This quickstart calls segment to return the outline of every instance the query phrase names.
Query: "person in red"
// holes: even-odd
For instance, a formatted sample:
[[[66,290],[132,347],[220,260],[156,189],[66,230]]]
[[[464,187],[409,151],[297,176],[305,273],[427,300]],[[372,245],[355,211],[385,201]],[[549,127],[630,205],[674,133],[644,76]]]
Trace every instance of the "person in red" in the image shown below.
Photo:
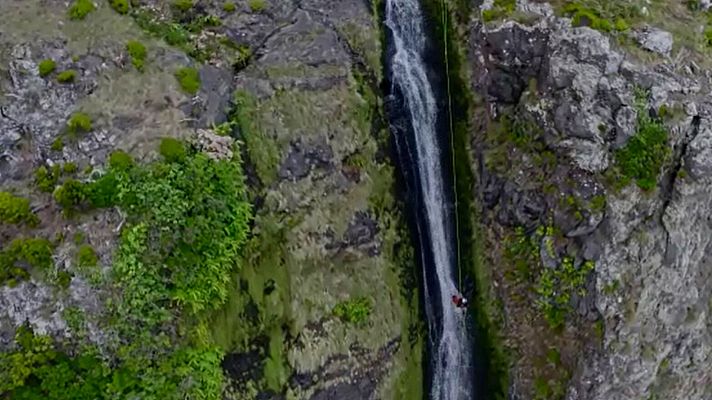
[[[452,301],[455,306],[463,309],[467,307],[468,301],[465,297],[456,294],[452,296]]]

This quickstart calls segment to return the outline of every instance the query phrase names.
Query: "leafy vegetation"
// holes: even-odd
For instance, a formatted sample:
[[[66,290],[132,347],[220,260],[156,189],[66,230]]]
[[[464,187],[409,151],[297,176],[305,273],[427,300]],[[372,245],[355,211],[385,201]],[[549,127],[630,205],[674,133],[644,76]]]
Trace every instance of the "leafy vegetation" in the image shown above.
[[[70,7],[68,11],[69,18],[75,20],[82,20],[91,12],[96,8],[91,0],[75,0],[73,4]]]
[[[635,4],[623,2],[606,2],[604,3],[593,0],[581,0],[568,2],[563,9],[564,13],[572,17],[572,22],[574,26],[587,26],[600,31],[611,33],[627,31],[630,27],[629,21],[638,19],[641,15],[641,11]]]
[[[77,72],[74,70],[69,69],[71,70],[66,70],[59,73],[56,78],[59,83],[71,83],[75,81],[77,76]]]
[[[357,324],[365,322],[372,310],[372,305],[369,299],[364,297],[362,297],[342,302],[336,305],[333,310],[335,316],[346,322]]]
[[[504,257],[511,263],[514,268],[511,273],[507,274],[509,278],[521,282],[529,282],[533,277],[534,271],[531,269],[539,265],[539,251],[542,239],[545,234],[552,234],[553,228],[540,228],[533,235],[528,235],[523,227],[516,227],[513,235],[505,239]]]
[[[657,185],[657,179],[663,165],[669,158],[671,151],[669,146],[667,129],[659,119],[651,117],[646,108],[645,94],[639,93],[637,97],[636,106],[638,114],[636,134],[628,141],[624,147],[616,151],[614,156],[616,163],[613,172],[618,181],[615,186],[624,187],[634,180],[641,189],[646,191],[654,189]]]
[[[31,211],[29,199],[16,196],[8,192],[0,191],[0,223],[5,224],[19,224],[24,223],[30,225],[36,225],[39,221],[38,217]]]
[[[72,135],[76,135],[82,133],[90,132],[92,129],[92,121],[90,116],[85,113],[81,112],[75,112],[69,119],[67,123],[67,128],[68,132]]]
[[[179,69],[175,72],[175,76],[178,81],[180,86],[183,91],[189,94],[193,95],[197,93],[200,88],[201,82],[198,70],[194,68],[184,67]]]
[[[265,0],[249,0],[248,5],[249,3],[250,10],[253,12],[260,12],[266,9],[266,4]]]
[[[50,59],[46,59],[41,61],[38,65],[38,70],[39,74],[41,77],[45,77],[52,73],[56,68],[56,63],[54,60]]]
[[[109,277],[114,293],[107,305],[109,329],[118,335],[118,340],[110,344],[110,357],[96,357],[90,352],[70,357],[47,338],[23,331],[17,334],[15,351],[0,355],[4,361],[0,367],[0,393],[16,398],[92,399],[96,398],[219,399],[222,387],[221,351],[207,339],[203,312],[220,308],[226,299],[232,271],[236,268],[242,246],[247,238],[251,208],[246,199],[245,185],[239,159],[216,161],[181,144],[184,156],[179,161],[160,161],[144,166],[136,164],[126,153],[116,152],[110,156],[108,169],[98,180],[89,183],[67,180],[55,193],[56,200],[66,206],[119,206],[126,214],[126,222]],[[51,248],[46,240],[41,248],[32,242],[11,245],[0,258],[7,279],[27,277],[26,269],[17,267],[24,259],[31,265],[51,265]],[[93,266],[99,261],[91,246],[81,245],[77,253],[78,266]]]
[[[573,258],[569,257],[564,257],[560,265],[554,269],[545,267],[539,276],[535,291],[539,297],[537,304],[543,312],[545,318],[552,329],[558,329],[562,327],[565,322],[566,314],[571,311],[571,307],[570,302],[573,295],[577,294],[582,297],[586,295],[585,286],[586,279],[589,273],[594,269],[595,265],[593,261],[586,261],[576,266]]]
[[[511,14],[515,11],[516,7],[516,0],[494,0],[492,8],[482,11],[482,17],[485,22],[491,21],[505,17]]]
[[[185,12],[193,8],[194,4],[192,0],[175,0],[172,2],[172,6],[176,9],[180,11]]]
[[[131,58],[131,61],[135,68],[140,71],[143,71],[147,54],[146,47],[142,43],[132,40],[127,43],[126,48],[128,53]]]
[[[88,198],[86,185],[74,179],[69,179],[61,186],[56,189],[53,195],[55,200],[65,211],[66,215],[71,215],[85,205]]]
[[[55,164],[49,168],[45,166],[40,166],[35,172],[35,184],[38,188],[41,191],[50,193],[54,191],[59,180],[61,176],[61,168],[59,164]]]
[[[8,246],[0,251],[0,284],[7,284],[11,286],[21,280],[30,278],[30,269],[34,268],[40,271],[47,271],[53,264],[52,259],[53,247],[51,243],[45,239],[39,238],[16,238]]]
[[[129,0],[110,0],[110,4],[113,9],[120,14],[127,14],[129,10]]]

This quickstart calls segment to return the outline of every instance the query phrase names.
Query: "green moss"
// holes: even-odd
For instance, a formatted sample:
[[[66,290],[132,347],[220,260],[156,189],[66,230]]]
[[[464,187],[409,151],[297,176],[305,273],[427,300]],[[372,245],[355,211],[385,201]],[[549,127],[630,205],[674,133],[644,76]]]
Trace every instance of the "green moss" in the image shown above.
[[[516,0],[495,0],[493,4],[492,8],[482,11],[482,17],[485,22],[488,22],[506,17],[510,15],[515,11],[516,7]]]
[[[263,184],[268,185],[276,179],[280,156],[279,148],[275,142],[263,134],[258,123],[260,116],[259,105],[257,101],[252,95],[245,91],[239,91],[235,93],[234,100],[235,107],[230,118],[238,125],[241,135],[241,139],[245,142],[250,160],[255,166],[257,174]]]
[[[74,70],[69,69],[71,70],[66,70],[59,73],[56,78],[59,83],[71,83],[75,81],[77,77],[77,72]]]
[[[223,4],[223,10],[226,12],[231,13],[235,11],[236,11],[236,7],[235,3],[231,1],[228,1]]]
[[[132,40],[127,43],[126,48],[129,55],[132,63],[137,70],[143,71],[147,54],[146,47],[142,43]]]
[[[45,77],[55,71],[56,67],[56,63],[54,60],[50,59],[45,59],[38,64],[38,70],[39,74],[41,77]]]
[[[110,154],[108,163],[111,168],[120,171],[127,171],[135,165],[134,161],[130,155],[125,152],[121,150],[116,150]]]
[[[357,324],[360,324],[366,321],[372,310],[372,305],[369,299],[361,297],[359,298],[353,299],[339,303],[334,307],[333,312],[335,316],[346,322]]]
[[[39,221],[38,217],[31,211],[30,203],[28,199],[16,196],[8,192],[0,191],[0,223],[5,224],[23,224],[36,225]]]
[[[260,12],[266,9],[266,1],[264,0],[249,0],[248,4],[252,12]]]
[[[81,112],[75,112],[69,119],[67,123],[67,130],[70,134],[75,136],[81,133],[86,133],[92,131],[92,121],[90,116],[85,113]]]
[[[74,234],[72,239],[74,244],[79,245],[81,245],[85,240],[85,235],[84,233],[80,231],[81,232],[77,232]]]
[[[69,18],[73,20],[82,20],[91,12],[96,8],[91,0],[75,0],[73,4],[70,7],[68,11]]]
[[[602,195],[597,195],[592,198],[590,202],[590,206],[592,211],[599,213],[605,211],[606,205],[607,203],[606,196],[601,194]]]
[[[129,1],[127,0],[110,0],[110,4],[113,9],[120,14],[127,14],[129,10]]]
[[[193,95],[197,93],[201,86],[201,82],[199,73],[197,69],[188,67],[183,67],[185,68],[181,68],[175,72],[175,76],[178,81],[180,86],[183,91],[189,94]]]
[[[62,151],[64,147],[64,143],[61,137],[58,137],[58,138],[54,140],[50,147],[51,150],[54,151]]]
[[[70,163],[65,163],[62,168],[63,169],[63,173],[68,175],[76,173],[78,170],[78,166],[73,162],[68,162]]]
[[[563,9],[564,13],[572,17],[572,24],[575,26],[587,26],[600,31],[621,33],[631,29],[627,19],[636,18],[637,12],[635,6],[631,4],[627,5],[622,4],[617,4],[611,7],[607,7],[599,2],[586,0],[568,2]]]
[[[182,142],[173,138],[163,138],[160,144],[159,152],[167,162],[181,162],[185,160],[186,156],[186,151],[185,147]]]
[[[80,267],[93,267],[97,266],[98,262],[98,258],[92,246],[85,244],[80,246],[77,252],[77,265]]]

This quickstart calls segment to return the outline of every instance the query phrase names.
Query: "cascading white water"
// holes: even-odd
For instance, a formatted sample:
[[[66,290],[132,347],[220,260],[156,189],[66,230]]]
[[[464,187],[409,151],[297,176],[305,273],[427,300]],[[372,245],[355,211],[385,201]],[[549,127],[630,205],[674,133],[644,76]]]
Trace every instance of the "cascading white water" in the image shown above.
[[[391,62],[391,83],[402,92],[406,109],[414,131],[415,153],[411,158],[417,162],[417,169],[424,207],[425,221],[418,221],[419,229],[427,229],[434,264],[425,268],[435,268],[437,288],[430,288],[426,276],[425,295],[426,303],[440,302],[442,321],[435,321],[439,317],[432,307],[426,307],[431,339],[431,353],[433,360],[431,398],[437,400],[469,400],[473,398],[473,385],[470,367],[472,355],[465,322],[466,314],[452,306],[450,296],[458,291],[454,275],[453,239],[451,233],[448,209],[449,205],[444,182],[437,128],[438,110],[433,88],[427,76],[424,55],[426,48],[426,34],[420,0],[386,0],[386,25],[391,31],[395,53]]]

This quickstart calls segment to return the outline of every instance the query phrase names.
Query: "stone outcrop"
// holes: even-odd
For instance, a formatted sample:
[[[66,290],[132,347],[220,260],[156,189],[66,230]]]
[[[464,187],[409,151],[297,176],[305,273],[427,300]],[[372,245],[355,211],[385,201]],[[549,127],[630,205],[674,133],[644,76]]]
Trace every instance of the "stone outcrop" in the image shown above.
[[[511,114],[532,123],[526,134],[556,156],[553,169],[536,162],[537,156],[519,148],[510,149],[513,170],[505,171],[491,162],[495,150],[490,139],[474,134],[472,156],[481,161],[478,168],[486,237],[491,239],[516,226],[534,227],[552,224],[564,234],[553,246],[556,254],[574,254],[577,260],[595,260],[595,271],[588,278],[586,297],[571,299],[577,309],[557,343],[564,364],[570,367],[570,380],[564,378],[566,399],[679,399],[702,400],[712,398],[712,351],[711,320],[712,228],[709,223],[712,204],[707,194],[712,188],[712,105],[709,101],[710,79],[681,64],[670,61],[648,66],[614,45],[609,37],[587,27],[572,27],[570,20],[555,17],[547,5],[521,1],[520,10],[539,13],[529,26],[507,20],[494,26],[475,23],[469,28],[469,61],[473,90],[483,96],[490,117],[501,118]],[[663,119],[671,154],[658,177],[656,189],[644,192],[633,183],[618,192],[605,175],[616,163],[614,155],[636,132],[639,111]],[[516,324],[530,309],[509,298],[518,290],[495,270],[495,292],[503,299],[505,316],[504,331],[507,344],[532,345],[532,338],[546,336],[533,324],[524,330]],[[531,398],[535,366],[532,351],[517,349],[509,394],[514,398]],[[652,29],[641,38],[644,47],[667,55],[671,51],[672,37]],[[605,195],[605,208],[579,207],[577,218],[571,219],[571,205],[562,204],[570,195],[586,204],[597,195]],[[490,260],[502,262],[500,246],[490,249]],[[648,94],[643,110],[635,106],[642,89]],[[584,333],[591,324],[598,326],[599,335]],[[540,173],[546,178],[539,184],[535,183]],[[542,256],[542,265],[552,264]]]
[[[123,221],[116,211],[95,210],[72,219],[64,218],[51,195],[33,189],[33,171],[41,165],[76,164],[83,180],[91,179],[91,168],[99,175],[110,153],[118,148],[131,154],[140,163],[155,158],[161,137],[187,139],[215,159],[233,158],[233,143],[239,143],[255,203],[254,247],[233,289],[241,296],[225,327],[216,322],[211,328],[229,330],[215,335],[229,336],[238,330],[232,322],[257,325],[258,335],[247,339],[257,344],[243,348],[244,343],[219,343],[227,346],[226,373],[235,372],[227,395],[237,398],[403,398],[404,375],[420,377],[420,345],[417,339],[417,297],[403,298],[402,275],[411,271],[410,245],[393,192],[394,170],[383,156],[387,135],[378,93],[382,73],[380,30],[370,3],[359,0],[267,0],[251,7],[247,1],[235,2],[237,10],[228,13],[222,1],[196,1],[192,12],[218,17],[221,23],[190,39],[194,51],[215,50],[201,60],[140,29],[140,17],[175,23],[171,2],[147,0],[132,3],[130,15],[120,15],[102,0],[83,21],[68,21],[66,2],[0,1],[4,16],[0,28],[0,187],[27,195],[42,217],[39,229],[30,233],[45,237],[72,237],[81,232],[97,252],[103,271],[109,268]],[[103,306],[101,294],[76,275],[66,291],[57,291],[39,278],[0,290],[0,347],[7,346],[17,325],[28,321],[37,331],[62,339],[73,336],[63,319],[66,308],[76,307],[87,316],[91,336],[101,343],[101,332],[93,331]],[[374,305],[366,322],[353,325],[334,316],[334,305],[363,296]],[[202,84],[196,94],[183,94],[174,74],[179,67],[196,67]],[[53,255],[57,271],[75,271],[76,245],[65,239]],[[126,51],[126,41],[141,39],[149,54],[143,72],[135,70]],[[68,138],[67,121],[76,112],[87,113],[93,121],[90,131]],[[57,69],[46,76],[39,76],[39,62],[52,58]],[[77,71],[75,82],[59,83],[56,74],[69,68]],[[264,372],[268,363],[275,371],[266,389]],[[229,117],[237,119],[221,132],[216,127]],[[0,228],[0,242],[17,234]],[[242,377],[245,365],[250,374],[246,382]]]

